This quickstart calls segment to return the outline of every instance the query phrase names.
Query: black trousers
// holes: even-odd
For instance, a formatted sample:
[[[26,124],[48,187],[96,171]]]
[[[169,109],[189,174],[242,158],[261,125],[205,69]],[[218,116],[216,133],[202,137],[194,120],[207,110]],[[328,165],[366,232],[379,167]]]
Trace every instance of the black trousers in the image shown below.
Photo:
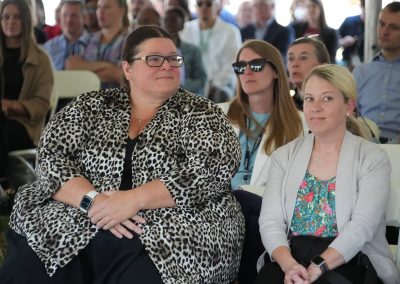
[[[361,266],[357,266],[357,261],[355,257],[347,263],[340,266],[335,269],[324,274],[318,279],[312,283],[319,284],[326,284],[341,283],[339,278],[336,282],[334,276],[329,275],[332,271],[342,276],[346,279],[351,283],[356,283],[360,284],[364,283],[366,268]],[[265,265],[261,269],[257,278],[254,284],[275,284],[284,283],[284,273],[280,267],[276,262],[271,262],[269,254],[265,254],[264,261],[265,259]],[[382,283],[382,281],[375,275],[377,279],[377,283]]]
[[[239,272],[238,279],[241,284],[253,284],[258,274],[256,267],[258,259],[265,250],[261,240],[261,236],[259,230],[259,225],[258,221],[262,203],[262,199],[260,196],[244,190],[234,190],[233,193],[240,204],[245,220],[245,229],[246,229],[242,254]]]
[[[7,252],[2,266],[0,270],[0,282],[3,284],[26,284],[30,283],[53,284],[122,284],[126,283],[145,284],[162,284],[163,282],[157,269],[147,253],[138,236],[136,236],[132,239],[123,238],[119,239],[113,235],[108,231],[99,231],[87,246],[71,261],[65,266],[61,268],[51,277],[47,275],[44,265],[27,243],[26,238],[9,229],[7,233],[7,241],[8,245]]]
[[[20,150],[25,149],[36,148],[27,132],[26,128],[21,124],[15,120],[10,120],[6,118],[2,113],[0,116],[0,179],[7,177],[8,153],[15,150]]]

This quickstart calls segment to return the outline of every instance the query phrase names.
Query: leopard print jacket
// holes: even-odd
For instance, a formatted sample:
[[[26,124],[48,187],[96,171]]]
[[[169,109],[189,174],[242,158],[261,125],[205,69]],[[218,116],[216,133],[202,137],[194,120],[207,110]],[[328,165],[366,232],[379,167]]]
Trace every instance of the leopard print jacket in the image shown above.
[[[176,207],[142,211],[142,216],[147,220],[140,238],[165,283],[229,283],[234,280],[239,268],[244,232],[244,221],[241,211],[230,190],[230,181],[237,168],[241,154],[239,143],[234,132],[222,111],[212,102],[183,90],[179,89],[160,109],[139,138],[132,156],[133,187],[158,179],[163,182],[176,202]],[[32,184],[21,187],[16,197],[10,223],[10,227],[18,233],[25,236],[29,244],[44,264],[48,274],[52,275],[61,267],[65,265],[85,247],[98,231],[85,214],[75,207],[54,200],[50,197],[67,181],[75,177],[83,176],[90,180],[99,192],[118,189],[121,181],[130,117],[130,107],[129,94],[122,89],[109,89],[81,95],[56,115],[46,128],[39,144],[36,171],[38,179]]]

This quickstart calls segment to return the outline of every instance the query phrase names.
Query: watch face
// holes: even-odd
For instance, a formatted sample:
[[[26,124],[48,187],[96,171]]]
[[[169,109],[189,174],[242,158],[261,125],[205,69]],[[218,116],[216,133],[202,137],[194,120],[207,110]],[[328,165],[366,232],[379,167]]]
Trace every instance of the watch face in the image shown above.
[[[84,196],[81,201],[80,206],[83,209],[87,210],[89,209],[92,202],[92,199],[90,197],[86,196]]]
[[[310,261],[316,265],[320,266],[323,262],[324,263],[325,260],[320,256],[316,256]]]

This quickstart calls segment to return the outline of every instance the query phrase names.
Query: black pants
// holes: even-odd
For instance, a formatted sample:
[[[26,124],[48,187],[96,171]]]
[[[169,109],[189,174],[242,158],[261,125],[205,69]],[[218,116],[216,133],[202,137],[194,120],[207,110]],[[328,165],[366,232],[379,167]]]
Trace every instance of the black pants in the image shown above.
[[[6,177],[7,175],[8,153],[15,150],[20,150],[25,149],[36,148],[27,132],[26,128],[21,124],[15,120],[10,120],[5,117],[1,113],[0,122],[0,179]]]
[[[113,235],[108,231],[99,231],[92,241],[71,261],[67,265],[59,269],[51,278],[47,274],[43,264],[27,243],[26,238],[16,233],[10,229],[7,233],[7,241],[8,245],[7,252],[2,266],[0,270],[0,282],[3,284],[9,284],[13,283],[18,284],[38,283],[43,284],[72,284],[70,283],[79,284],[122,284],[126,283],[145,284],[162,284],[163,282],[157,269],[145,250],[138,236],[136,236],[132,239],[123,238],[119,239]]]
[[[242,190],[236,190],[232,192],[240,204],[245,220],[245,227],[246,229],[242,254],[239,272],[238,279],[241,284],[253,284],[257,276],[256,264],[258,259],[265,249],[264,248],[261,240],[261,236],[259,230],[259,225],[258,221],[262,203],[262,198],[255,194]]]
[[[340,266],[335,269],[324,274],[318,279],[312,283],[319,284],[327,284],[340,283],[339,279],[337,283],[334,279],[335,276],[329,275],[332,271],[342,276],[352,283],[364,283],[364,280],[366,271],[366,267],[357,266],[357,261],[355,257],[347,263]],[[280,267],[276,262],[271,262],[268,254],[266,254],[264,259],[266,263],[260,271],[258,276],[254,284],[275,284],[284,283],[284,273]],[[377,283],[382,283],[380,279],[379,280],[375,273],[375,277],[377,278]]]

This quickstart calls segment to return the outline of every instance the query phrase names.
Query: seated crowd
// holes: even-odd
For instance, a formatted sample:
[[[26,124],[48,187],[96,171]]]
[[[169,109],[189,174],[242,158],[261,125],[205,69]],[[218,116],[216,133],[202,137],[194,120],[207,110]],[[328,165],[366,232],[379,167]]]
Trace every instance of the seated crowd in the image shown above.
[[[132,283],[193,283],[400,283],[400,273],[394,262],[385,237],[385,210],[389,199],[391,166],[386,153],[377,143],[400,144],[400,103],[398,93],[400,81],[400,2],[391,2],[379,12],[377,38],[380,51],[371,62],[349,67],[336,64],[337,47],[344,44],[337,31],[327,26],[321,0],[305,0],[307,18],[284,27],[274,18],[275,0],[252,0],[246,2],[254,17],[240,28],[224,9],[222,0],[196,0],[196,14],[190,14],[187,1],[166,1],[163,13],[148,0],[99,0],[95,1],[63,0],[59,3],[60,33],[39,46],[34,38],[30,0],[2,0],[0,4],[0,89],[1,101],[0,124],[0,191],[17,191],[7,234],[8,251],[0,271],[0,278],[7,283]],[[78,96],[45,125],[54,83],[54,70],[90,70],[101,79],[101,90]],[[7,177],[9,151],[37,148],[36,181],[13,190]]]

